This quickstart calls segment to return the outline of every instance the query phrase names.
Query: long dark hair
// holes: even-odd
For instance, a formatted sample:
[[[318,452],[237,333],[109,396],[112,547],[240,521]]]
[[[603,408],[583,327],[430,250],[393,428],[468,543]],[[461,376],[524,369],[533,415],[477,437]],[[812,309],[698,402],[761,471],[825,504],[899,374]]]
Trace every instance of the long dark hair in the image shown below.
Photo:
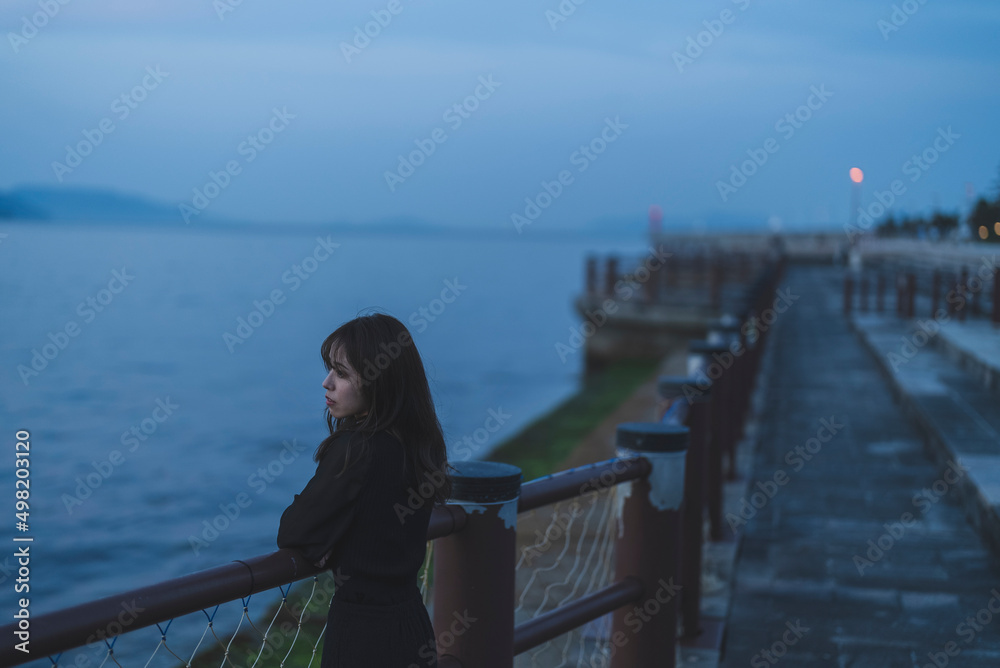
[[[321,347],[322,358],[328,373],[331,368],[331,353],[342,353],[358,375],[359,389],[369,406],[367,414],[361,420],[354,417],[334,418],[327,409],[326,418],[331,433],[317,448],[314,459],[318,462],[324,457],[338,431],[350,429],[361,434],[361,456],[367,455],[368,439],[363,436],[386,430],[404,444],[404,456],[412,457],[417,486],[429,480],[434,488],[434,501],[445,502],[451,495],[451,480],[448,474],[447,450],[441,427],[434,406],[422,361],[408,330],[398,319],[386,314],[376,312],[360,316],[343,324],[327,337]],[[352,462],[351,453],[354,437],[348,445],[345,469]]]

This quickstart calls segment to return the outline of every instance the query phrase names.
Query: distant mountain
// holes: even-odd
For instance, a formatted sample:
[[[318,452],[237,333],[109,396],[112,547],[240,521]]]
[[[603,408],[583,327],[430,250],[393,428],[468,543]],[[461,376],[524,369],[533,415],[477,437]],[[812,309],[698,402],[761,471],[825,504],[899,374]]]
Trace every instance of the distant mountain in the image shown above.
[[[744,214],[734,214],[723,212],[713,212],[698,216],[665,216],[661,224],[661,230],[665,233],[692,234],[711,233],[730,231],[748,232],[767,231],[766,216],[756,216]],[[646,234],[649,230],[649,223],[645,213],[641,212],[633,215],[605,216],[580,224],[576,229],[582,232],[608,236]]]
[[[101,189],[40,186],[25,186],[0,193],[0,217],[39,220],[50,220],[116,222],[170,222],[183,223],[176,206],[172,206],[139,196]]]
[[[41,186],[24,186],[0,192],[0,219],[184,226],[185,222],[177,205],[164,203],[141,196],[96,188]],[[363,222],[330,221],[323,223],[295,223],[287,221],[255,223],[224,218],[205,211],[191,219],[201,227],[207,225],[242,225],[263,230],[278,227],[283,229],[324,227],[350,233],[431,234],[455,236],[509,235],[514,228],[507,223],[483,226],[471,221],[469,225],[441,225],[416,216],[397,215],[368,220]],[[649,232],[645,211],[634,214],[602,217],[572,222],[553,219],[541,219],[524,227],[523,232],[534,238],[573,236],[604,238],[640,238]],[[665,233],[696,234],[729,231],[766,231],[765,216],[735,215],[723,211],[698,217],[666,215],[661,227]]]

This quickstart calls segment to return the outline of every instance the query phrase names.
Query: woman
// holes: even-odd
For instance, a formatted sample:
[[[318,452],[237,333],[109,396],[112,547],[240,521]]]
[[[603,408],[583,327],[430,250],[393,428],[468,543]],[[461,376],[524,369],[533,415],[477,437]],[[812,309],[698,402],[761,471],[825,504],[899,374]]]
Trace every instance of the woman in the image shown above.
[[[336,570],[339,584],[331,603],[321,668],[372,666],[386,668],[438,665],[433,630],[417,584],[417,575],[425,556],[427,527],[434,502],[447,500],[451,490],[445,443],[431,397],[422,361],[404,324],[389,315],[374,312],[345,323],[324,340],[320,352],[329,373],[324,381],[330,435],[316,448],[316,473],[282,515],[277,537],[278,548],[297,548],[312,564]]]

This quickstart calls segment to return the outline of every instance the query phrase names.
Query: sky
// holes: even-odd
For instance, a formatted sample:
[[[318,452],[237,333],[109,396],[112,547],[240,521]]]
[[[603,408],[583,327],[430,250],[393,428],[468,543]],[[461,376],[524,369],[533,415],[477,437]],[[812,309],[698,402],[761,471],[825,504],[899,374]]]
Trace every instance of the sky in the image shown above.
[[[194,225],[207,213],[241,220],[282,223],[342,221],[360,223],[393,217],[493,229],[564,229],[603,219],[643,221],[651,204],[662,206],[666,226],[721,218],[774,227],[837,228],[849,219],[851,166],[866,173],[859,200],[864,207],[896,189],[891,210],[907,215],[967,210],[970,195],[994,195],[1000,163],[999,5],[993,0],[845,0],[835,3],[747,0],[663,3],[556,0],[492,4],[423,0],[264,3],[257,0],[9,0],[1,6],[0,87],[3,91],[0,190],[35,185],[108,188],[170,203]]]

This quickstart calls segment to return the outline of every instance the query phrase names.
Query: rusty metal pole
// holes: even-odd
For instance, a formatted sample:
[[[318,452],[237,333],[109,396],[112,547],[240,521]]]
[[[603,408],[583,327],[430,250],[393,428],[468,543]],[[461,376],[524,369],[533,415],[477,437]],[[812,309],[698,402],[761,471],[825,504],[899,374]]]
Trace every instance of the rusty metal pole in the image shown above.
[[[726,370],[730,383],[728,387],[731,399],[733,425],[730,437],[733,446],[744,437],[744,417],[749,406],[748,396],[750,391],[750,371],[748,367],[749,358],[741,319],[728,314],[709,323],[706,341],[710,343],[720,343],[728,346],[728,352],[733,358],[731,368]],[[735,466],[730,466],[730,479],[735,480]],[[726,353],[722,353],[725,359]]]
[[[586,258],[586,272],[585,276],[586,286],[586,292],[588,296],[592,297],[596,296],[597,290],[597,259],[591,255]]]
[[[614,287],[618,279],[618,260],[614,257],[609,257],[606,262],[605,285],[605,296],[613,298],[614,296]]]
[[[932,275],[931,300],[931,311],[930,316],[933,320],[936,316],[938,308],[940,293],[941,276],[939,271],[935,269]]]
[[[713,386],[708,414],[709,430],[709,444],[706,460],[706,483],[707,489],[706,502],[710,524],[710,536],[714,541],[723,540],[722,520],[723,483],[723,457],[727,449],[730,404],[728,385],[724,374],[714,379],[708,375],[709,371],[707,356],[714,352],[726,352],[728,347],[718,344],[710,344],[705,341],[690,341],[689,346],[688,373]]]
[[[477,666],[483,668],[512,668],[514,660],[513,649],[517,508],[521,482],[521,471],[517,466],[495,462],[461,461],[454,463],[452,504],[460,505],[467,513],[466,526],[459,532],[437,539],[434,549],[434,583],[433,624],[438,636],[438,653],[444,656],[452,656],[464,666]],[[463,631],[445,634],[445,630],[454,628],[455,620],[473,620],[460,624]],[[446,635],[454,641],[445,647]]]
[[[906,294],[907,292],[906,316],[911,319],[915,317],[915,301],[917,288],[916,283],[916,278],[915,273],[911,272],[907,275],[907,285]]]
[[[683,636],[687,638],[695,637],[701,633],[700,623],[703,531],[705,504],[706,459],[708,444],[708,403],[710,398],[711,386],[705,386],[692,376],[661,376],[658,381],[658,391],[661,398],[671,401],[683,402],[688,407],[682,423],[690,429],[690,439],[685,465],[684,499],[682,518],[681,593],[681,613]]]
[[[658,292],[659,284],[659,277],[658,272],[647,269],[649,275],[643,286],[644,288],[644,296],[646,304],[656,304],[659,298]]]
[[[684,492],[685,458],[689,440],[688,427],[651,423],[624,423],[618,425],[616,433],[618,457],[642,456],[650,462],[652,469],[646,477],[620,484],[616,490],[615,571],[616,581],[628,576],[638,577],[644,584],[643,600],[636,606],[618,608],[613,615],[611,668],[674,668],[678,662],[677,628],[680,593],[679,576],[681,509]]]

